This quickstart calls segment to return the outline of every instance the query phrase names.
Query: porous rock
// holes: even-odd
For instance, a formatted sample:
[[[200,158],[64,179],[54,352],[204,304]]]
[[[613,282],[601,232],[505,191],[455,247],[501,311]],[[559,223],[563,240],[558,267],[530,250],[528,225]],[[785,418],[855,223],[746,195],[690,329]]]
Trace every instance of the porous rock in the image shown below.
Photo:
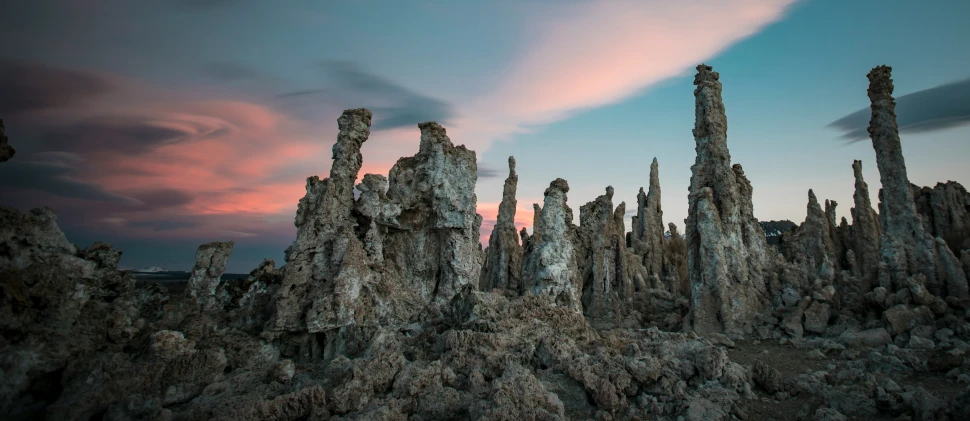
[[[509,175],[504,184],[502,200],[500,204],[496,222],[490,237],[482,272],[481,289],[487,291],[493,289],[498,289],[509,292],[514,295],[521,294],[522,283],[521,278],[523,249],[519,242],[519,236],[516,230],[514,222],[517,202],[515,196],[518,177],[515,171],[515,157],[509,157]]]
[[[753,332],[755,315],[765,311],[769,303],[766,279],[770,263],[764,232],[754,215],[751,199],[752,189],[739,164],[731,165],[727,142],[727,123],[718,74],[707,65],[698,65],[695,80],[695,127],[693,131],[697,154],[695,163],[692,167],[686,235],[691,288],[691,306],[687,321],[690,328],[699,333],[725,333],[731,335],[743,335]]]
[[[195,299],[200,307],[209,309],[216,305],[216,291],[222,276],[226,269],[226,265],[231,254],[235,241],[227,242],[211,242],[199,246],[196,253],[195,263],[186,287],[186,297]]]
[[[582,275],[577,266],[574,255],[575,247],[571,233],[576,229],[571,222],[572,212],[566,203],[569,187],[566,180],[556,178],[544,192],[545,198],[539,221],[534,249],[524,257],[523,270],[524,292],[530,295],[536,295],[579,312],[582,311],[581,291]]]

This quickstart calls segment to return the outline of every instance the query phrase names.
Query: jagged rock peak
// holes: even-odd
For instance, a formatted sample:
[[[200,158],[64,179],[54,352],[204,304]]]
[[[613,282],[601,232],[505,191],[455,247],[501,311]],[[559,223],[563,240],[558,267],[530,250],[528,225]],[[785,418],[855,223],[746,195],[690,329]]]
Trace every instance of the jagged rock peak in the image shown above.
[[[872,207],[868,186],[863,177],[861,161],[855,160],[852,165],[855,181],[855,190],[853,195],[854,203],[851,213],[853,220],[851,238],[851,248],[854,252],[855,264],[859,273],[853,274],[860,278],[864,292],[871,290],[871,283],[877,273],[880,259],[879,251],[880,235],[879,217]]]
[[[445,151],[455,148],[449,137],[447,136],[446,129],[436,122],[430,121],[417,124],[421,133],[421,137],[419,149],[419,153],[425,153],[430,151],[432,145],[441,144]]]
[[[2,119],[0,119],[0,162],[4,162],[10,159],[15,155],[16,151],[10,146],[8,142],[8,138],[5,134],[5,127]]]
[[[517,202],[515,197],[516,193],[518,178],[515,169],[516,162],[513,156],[510,156],[508,160],[509,168],[509,175],[504,184],[502,200],[500,204],[497,219],[497,224],[502,225],[510,225],[514,226],[514,220]]]
[[[564,194],[569,192],[569,187],[567,181],[561,178],[558,178],[551,182],[549,187],[544,191],[544,196],[549,196],[550,193],[554,191],[558,191]]]
[[[496,223],[490,237],[480,284],[481,289],[487,291],[495,288],[504,290],[512,295],[519,295],[521,287],[521,275],[523,248],[518,242],[519,237],[515,227],[514,220],[517,202],[515,197],[518,178],[515,172],[515,159],[511,155],[508,160],[509,166],[509,175],[504,184],[502,200],[500,204]]]
[[[661,207],[661,194],[659,178],[659,164],[655,157],[650,166],[649,188],[647,193],[641,188],[638,194],[638,202],[636,220],[634,227],[633,244],[634,253],[641,257],[644,266],[649,274],[658,278],[662,275],[663,265],[663,239],[664,234],[663,213]]]

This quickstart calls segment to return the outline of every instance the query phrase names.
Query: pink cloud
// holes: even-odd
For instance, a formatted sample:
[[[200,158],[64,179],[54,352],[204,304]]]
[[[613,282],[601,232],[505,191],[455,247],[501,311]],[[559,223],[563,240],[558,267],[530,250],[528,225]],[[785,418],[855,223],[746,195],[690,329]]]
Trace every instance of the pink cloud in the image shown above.
[[[483,149],[492,141],[525,130],[530,126],[558,121],[577,111],[615,103],[637,94],[653,84],[681,74],[783,17],[789,6],[797,0],[611,1],[600,0],[560,6],[537,19],[521,55],[503,71],[504,77],[491,93],[462,110],[462,116],[456,123],[458,130],[473,137],[476,146]]]
[[[483,221],[480,233],[480,241],[483,247],[487,247],[490,236],[493,230],[498,213],[500,202],[478,202],[477,207],[477,213],[483,217]],[[525,208],[521,206],[524,202],[532,203],[531,201],[527,201],[520,198],[517,202],[516,212],[514,221],[517,231],[526,228],[531,233],[533,225],[533,208]]]

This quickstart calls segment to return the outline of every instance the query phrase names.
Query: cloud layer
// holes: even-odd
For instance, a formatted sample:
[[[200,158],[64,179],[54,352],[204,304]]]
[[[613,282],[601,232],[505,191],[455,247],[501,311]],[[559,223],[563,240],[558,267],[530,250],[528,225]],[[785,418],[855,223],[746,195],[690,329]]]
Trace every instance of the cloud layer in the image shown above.
[[[520,56],[504,70],[502,82],[488,95],[463,112],[463,123],[494,138],[526,130],[531,126],[562,120],[576,112],[618,102],[636,95],[653,84],[689,71],[698,64],[713,57],[728,47],[781,19],[787,9],[796,0],[741,0],[673,2],[658,0],[648,1],[591,1],[569,4],[549,13],[550,18],[538,20]]]
[[[970,79],[945,84],[901,96],[896,99],[897,124],[901,133],[921,133],[942,130],[963,125],[970,124]],[[850,143],[870,138],[867,129],[871,113],[870,108],[864,108],[831,123],[828,127],[843,131],[842,138]]]

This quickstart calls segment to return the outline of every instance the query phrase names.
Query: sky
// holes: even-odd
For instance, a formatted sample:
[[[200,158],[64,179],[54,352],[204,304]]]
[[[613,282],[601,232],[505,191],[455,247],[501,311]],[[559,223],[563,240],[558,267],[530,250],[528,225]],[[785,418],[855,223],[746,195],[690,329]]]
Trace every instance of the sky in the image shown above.
[[[397,159],[417,153],[420,121],[439,121],[453,142],[476,151],[479,164],[477,195],[484,244],[494,224],[510,155],[516,157],[519,178],[516,224],[531,227],[533,203],[540,203],[548,182],[561,177],[570,182],[569,203],[574,210],[614,186],[614,205],[627,202],[627,230],[639,188],[648,186],[650,161],[659,159],[664,219],[684,229],[691,166],[694,162],[692,79],[697,63],[711,64],[722,78],[732,161],[742,165],[753,186],[755,215],[761,220],[805,220],[808,190],[839,203],[838,215],[851,219],[853,184],[852,161],[860,158],[875,204],[880,180],[865,128],[868,122],[867,71],[879,64],[892,65],[903,149],[911,183],[931,186],[947,179],[970,184],[970,54],[969,2],[962,0],[683,0],[472,0],[355,1],[167,0],[136,2],[121,0],[19,0],[5,6],[0,21],[0,115],[17,156],[0,166],[0,203],[23,210],[47,205],[56,211],[67,238],[83,248],[100,239],[124,250],[121,267],[159,266],[173,270],[190,270],[197,245],[211,241],[236,241],[227,271],[245,274],[269,257],[282,266],[284,249],[295,239],[294,214],[309,175],[328,176],[338,116],[343,109],[367,107],[375,113],[371,136],[363,146],[363,173],[386,174]]]

